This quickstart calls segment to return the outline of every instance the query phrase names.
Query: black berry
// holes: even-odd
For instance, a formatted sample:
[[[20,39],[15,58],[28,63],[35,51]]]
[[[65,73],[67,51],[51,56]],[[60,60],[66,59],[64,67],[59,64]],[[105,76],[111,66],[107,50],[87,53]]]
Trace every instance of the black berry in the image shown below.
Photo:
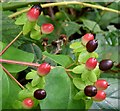
[[[99,69],[103,71],[106,71],[112,68],[113,67],[113,63],[112,60],[108,59],[106,59],[101,61],[100,61],[99,65]]]
[[[41,100],[45,98],[46,96],[46,91],[43,89],[37,89],[34,93],[34,97],[39,100]]]
[[[97,88],[96,87],[92,85],[89,85],[85,87],[84,92],[86,96],[93,97],[97,94]]]
[[[39,10],[40,14],[43,10],[43,9],[40,4],[36,4],[31,7],[34,8],[38,10]]]
[[[95,51],[98,46],[98,44],[97,40],[91,40],[86,44],[86,48],[88,52],[92,52]]]

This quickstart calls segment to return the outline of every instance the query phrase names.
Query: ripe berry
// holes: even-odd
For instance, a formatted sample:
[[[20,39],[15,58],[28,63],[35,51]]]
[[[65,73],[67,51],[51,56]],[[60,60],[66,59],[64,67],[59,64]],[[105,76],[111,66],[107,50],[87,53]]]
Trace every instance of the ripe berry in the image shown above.
[[[96,92],[98,93],[93,97],[91,98],[95,101],[99,101],[97,102],[102,101],[106,98],[106,93],[104,91],[100,90]]]
[[[95,85],[98,90],[103,90],[107,89],[107,88],[109,85],[107,81],[102,79],[101,80],[97,80],[94,85]]]
[[[99,65],[99,69],[103,71],[106,71],[112,68],[113,67],[113,63],[112,60],[108,59],[106,59],[101,61],[100,61]]]
[[[94,39],[94,35],[90,33],[85,34],[82,38],[82,44],[85,45],[87,44],[87,42]]]
[[[88,70],[92,70],[96,67],[97,63],[97,60],[94,58],[89,58],[86,62],[86,64],[85,65]]]
[[[46,91],[43,89],[39,89],[34,92],[34,97],[39,100],[41,100],[45,98],[46,96]]]
[[[42,33],[45,34],[49,34],[53,32],[54,28],[54,26],[50,23],[44,23],[46,24],[42,24],[41,29]]]
[[[91,40],[86,44],[86,48],[88,52],[92,52],[95,51],[98,46],[98,44],[97,40]]]
[[[40,76],[44,76],[48,74],[50,72],[51,68],[51,66],[47,63],[43,63],[38,67],[37,72]]]
[[[34,103],[34,102],[31,98],[27,98],[23,100],[22,104],[25,109],[31,109],[33,107]]]
[[[27,13],[27,17],[29,21],[33,22],[36,21],[41,13],[42,9],[41,6],[37,5],[34,5]]]
[[[96,87],[92,85],[89,85],[85,87],[84,92],[86,96],[92,97],[96,95],[97,93],[97,88]]]

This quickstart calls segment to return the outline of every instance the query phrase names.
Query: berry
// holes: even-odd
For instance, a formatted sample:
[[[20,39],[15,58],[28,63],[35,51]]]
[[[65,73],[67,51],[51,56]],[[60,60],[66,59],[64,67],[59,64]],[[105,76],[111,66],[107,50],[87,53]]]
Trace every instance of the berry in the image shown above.
[[[29,21],[33,22],[36,21],[41,13],[42,9],[41,6],[37,5],[34,5],[27,13],[27,17]]]
[[[106,93],[104,91],[100,90],[96,92],[98,93],[93,97],[91,98],[95,101],[99,101],[97,102],[102,101],[106,98]]]
[[[42,24],[41,29],[42,33],[45,34],[49,34],[53,32],[54,28],[54,26],[50,23],[44,23],[46,24]]]
[[[112,60],[108,59],[106,59],[101,61],[100,61],[99,65],[99,69],[103,71],[106,71],[112,68],[113,67],[113,63]]]
[[[31,109],[33,107],[34,103],[34,102],[31,98],[27,98],[23,100],[22,104],[25,109]]]
[[[88,52],[92,52],[95,51],[98,46],[98,44],[97,40],[91,40],[86,44],[86,48]]]
[[[98,90],[103,90],[107,89],[109,85],[107,81],[102,79],[101,80],[97,80],[94,85],[95,85]]]
[[[92,97],[96,95],[97,93],[97,88],[96,87],[92,85],[89,85],[85,87],[84,92],[86,96]]]
[[[51,68],[51,66],[47,63],[43,63],[38,67],[37,72],[40,76],[44,76],[48,74],[50,72]]]
[[[34,97],[39,100],[41,100],[45,98],[46,96],[46,91],[43,89],[37,89],[34,93]]]
[[[85,45],[87,44],[87,42],[94,39],[94,35],[90,33],[85,34],[82,38],[82,44]]]
[[[86,62],[86,64],[85,65],[88,70],[92,70],[96,67],[97,63],[97,60],[94,58],[89,58]]]

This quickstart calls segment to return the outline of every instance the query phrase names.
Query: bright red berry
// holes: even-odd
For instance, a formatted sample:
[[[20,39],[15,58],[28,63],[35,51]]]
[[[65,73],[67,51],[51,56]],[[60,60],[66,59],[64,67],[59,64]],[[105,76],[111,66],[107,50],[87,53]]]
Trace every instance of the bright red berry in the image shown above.
[[[50,72],[51,68],[51,66],[47,63],[43,63],[38,67],[37,71],[40,76],[42,76],[46,75]]]
[[[30,109],[34,106],[34,102],[31,98],[27,98],[23,100],[22,104],[25,109]]]
[[[107,89],[109,85],[107,81],[102,79],[101,80],[97,80],[94,85],[95,85],[98,90],[103,90]]]
[[[46,24],[42,24],[41,29],[42,33],[45,34],[49,34],[53,32],[54,28],[53,24],[49,23],[44,23]]]
[[[93,97],[91,98],[95,101],[99,101],[97,102],[102,101],[106,98],[106,93],[104,91],[100,90],[98,90],[96,95]]]
[[[89,58],[86,62],[86,64],[85,65],[88,70],[92,70],[96,67],[97,63],[97,60],[94,58]]]
[[[89,41],[94,39],[94,35],[90,33],[85,34],[82,38],[82,44],[85,45],[89,42]]]
[[[33,22],[36,21],[41,13],[42,8],[40,8],[42,7],[38,5],[34,5],[27,13],[27,17],[29,21]]]

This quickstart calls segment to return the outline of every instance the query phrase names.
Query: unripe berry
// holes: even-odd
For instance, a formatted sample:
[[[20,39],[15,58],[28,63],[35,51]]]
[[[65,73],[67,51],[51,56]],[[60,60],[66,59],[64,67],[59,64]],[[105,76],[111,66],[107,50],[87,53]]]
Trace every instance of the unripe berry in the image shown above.
[[[97,80],[94,85],[95,85],[98,90],[103,90],[107,89],[109,85],[107,81],[102,79],[101,80]]]
[[[94,39],[94,35],[90,33],[85,34],[82,38],[82,44],[85,45],[89,42],[87,41],[93,40]]]
[[[40,76],[44,76],[48,74],[50,72],[51,68],[51,66],[47,63],[43,63],[38,67],[37,72]]]
[[[36,21],[41,13],[42,9],[41,6],[37,5],[34,5],[27,13],[27,17],[29,21],[33,22]]]
[[[88,52],[92,52],[95,51],[98,46],[98,44],[97,40],[91,40],[86,44],[86,48]]]
[[[53,24],[49,23],[44,23],[46,24],[42,24],[41,29],[42,33],[45,34],[49,34],[53,32],[54,28]]]
[[[99,65],[99,69],[103,71],[106,71],[112,68],[113,67],[113,63],[112,60],[108,59],[106,59],[101,61],[100,61]]]
[[[94,58],[89,58],[86,62],[86,64],[85,65],[88,70],[92,70],[96,67],[97,63],[97,60]]]
[[[46,91],[43,89],[37,89],[34,93],[34,97],[39,100],[41,100],[45,98],[46,96]]]
[[[97,93],[97,88],[96,87],[92,85],[89,85],[85,87],[84,92],[86,96],[92,97],[96,95]]]
[[[98,90],[96,95],[93,97],[91,98],[95,101],[99,101],[97,102],[103,101],[106,97],[106,93],[104,91],[100,90]]]
[[[34,103],[34,102],[31,98],[27,98],[23,100],[22,104],[25,109],[31,109],[33,107]]]

